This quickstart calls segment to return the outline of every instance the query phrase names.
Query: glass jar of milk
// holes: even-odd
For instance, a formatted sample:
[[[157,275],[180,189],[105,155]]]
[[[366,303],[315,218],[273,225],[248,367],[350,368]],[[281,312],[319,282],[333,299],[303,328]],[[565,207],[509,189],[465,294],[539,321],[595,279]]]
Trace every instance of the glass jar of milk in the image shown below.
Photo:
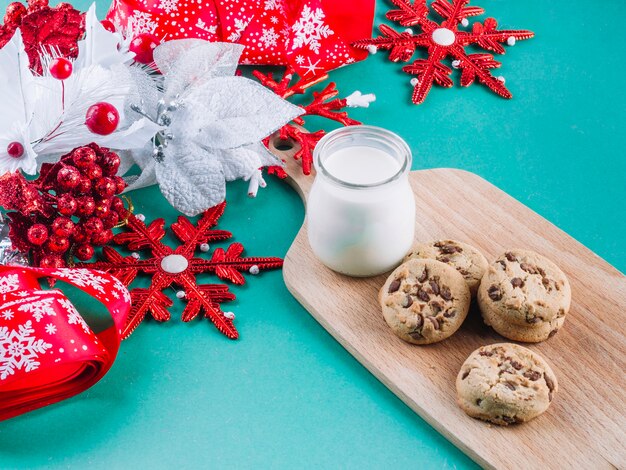
[[[308,238],[313,252],[326,266],[340,273],[360,277],[377,275],[393,269],[398,265],[409,250],[413,242],[415,229],[415,200],[408,179],[412,158],[408,145],[397,135],[384,129],[370,126],[350,126],[328,133],[316,146],[314,154],[314,164],[317,174],[307,201]]]

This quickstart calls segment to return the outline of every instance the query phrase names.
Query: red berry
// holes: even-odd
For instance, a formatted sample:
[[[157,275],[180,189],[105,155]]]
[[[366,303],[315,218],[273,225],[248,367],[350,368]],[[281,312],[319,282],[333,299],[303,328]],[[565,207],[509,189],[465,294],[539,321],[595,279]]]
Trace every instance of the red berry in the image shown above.
[[[54,234],[60,237],[68,237],[72,235],[74,228],[74,224],[70,218],[64,217],[57,217],[53,222],[51,227]]]
[[[74,188],[79,184],[81,176],[79,172],[75,167],[65,166],[60,169],[57,175],[57,180],[59,185],[62,190],[70,190]]]
[[[121,198],[117,197],[112,198],[111,208],[112,210],[119,214],[125,212],[126,210],[124,202]]]
[[[111,178],[107,177],[103,177],[96,181],[94,185],[94,192],[100,197],[104,199],[110,198],[114,196],[116,192],[116,186],[115,181]]]
[[[82,147],[73,151],[72,156],[73,161],[79,169],[84,169],[88,168],[92,166],[96,163],[97,156],[94,150],[88,147]]]
[[[77,246],[74,252],[75,256],[81,261],[87,261],[94,256],[94,250],[92,246],[88,244],[82,244]]]
[[[87,241],[88,238],[85,232],[81,226],[76,226],[74,230],[72,235],[72,239],[74,242],[79,244]]]
[[[86,116],[85,124],[91,132],[100,135],[108,135],[112,133],[116,130],[119,123],[119,112],[112,104],[105,102],[100,102],[89,107]]]
[[[130,44],[129,51],[135,53],[135,61],[147,65],[154,63],[154,51],[160,42],[155,36],[149,33],[141,33],[134,37]]]
[[[54,78],[58,80],[65,80],[71,76],[73,69],[73,65],[71,61],[65,58],[59,57],[52,60],[49,66],[50,75]]]
[[[87,217],[92,215],[95,209],[95,203],[93,198],[89,196],[80,196],[77,200],[78,205],[76,213],[79,217]]]
[[[110,230],[103,230],[93,234],[91,238],[92,243],[97,246],[101,246],[105,245],[110,242],[113,238],[113,232]]]
[[[92,185],[91,180],[86,176],[81,177],[81,178],[79,183],[75,189],[77,193],[82,194],[89,194],[91,193]]]
[[[126,188],[126,183],[122,177],[116,176],[112,179],[115,181],[116,187],[116,194],[119,194],[123,192]]]
[[[22,16],[27,13],[27,9],[23,4],[18,2],[15,2],[8,5],[4,18],[4,23],[9,24],[13,23],[16,24],[20,24]]]
[[[120,165],[120,157],[116,153],[112,152],[107,152],[103,157],[101,163],[102,168],[104,176],[111,176],[111,177],[116,175]]]
[[[40,246],[44,244],[48,238],[48,230],[46,226],[42,224],[35,224],[29,228],[27,232],[27,238],[30,243],[37,246]]]
[[[11,157],[15,158],[19,158],[23,156],[24,152],[24,146],[19,142],[11,142],[7,147],[7,152]]]
[[[95,207],[94,214],[97,217],[101,219],[105,219],[111,213],[110,206],[111,203],[109,199],[104,199],[98,202],[97,202]]]
[[[96,165],[92,165],[92,166],[84,170],[84,172],[85,176],[91,180],[96,180],[101,178],[102,176],[102,169],[100,166]]]
[[[101,232],[103,229],[103,222],[99,219],[95,217],[90,218],[84,222],[83,227],[84,231],[88,234],[93,234]]]
[[[59,213],[65,216],[72,216],[76,212],[78,204],[75,198],[71,194],[67,193],[58,197],[57,202],[57,209]]]
[[[119,216],[118,213],[110,210],[108,214],[103,220],[104,227],[105,229],[109,229],[114,227],[118,224],[119,220]]]
[[[56,268],[63,267],[64,263],[61,257],[57,255],[48,254],[43,256],[39,261],[39,266],[43,268]]]
[[[116,30],[114,25],[110,20],[106,20],[106,19],[101,21],[101,24],[104,28],[106,30],[109,32],[114,33]]]
[[[58,253],[63,253],[67,251],[70,245],[69,239],[68,238],[55,235],[52,235],[49,239],[47,243],[47,247],[50,251]]]

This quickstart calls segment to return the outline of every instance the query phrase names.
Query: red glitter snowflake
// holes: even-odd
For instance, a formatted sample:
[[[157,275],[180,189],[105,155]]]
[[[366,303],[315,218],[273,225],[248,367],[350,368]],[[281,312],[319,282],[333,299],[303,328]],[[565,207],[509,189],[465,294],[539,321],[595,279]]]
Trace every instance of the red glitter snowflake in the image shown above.
[[[219,331],[229,338],[238,339],[238,333],[233,322],[234,314],[221,311],[220,303],[236,299],[225,284],[197,285],[196,275],[203,273],[213,273],[219,278],[240,285],[245,284],[244,271],[257,275],[261,270],[280,268],[284,261],[279,258],[241,258],[244,246],[239,243],[233,243],[225,250],[221,248],[215,249],[210,260],[195,257],[196,249],[206,253],[209,249],[208,243],[232,238],[231,232],[213,229],[224,212],[225,202],[206,211],[195,226],[186,217],[180,216],[170,229],[183,244],[174,249],[160,242],[166,233],[163,219],[156,219],[147,226],[138,216],[130,215],[126,232],[116,235],[113,241],[132,250],[150,250],[151,256],[143,259],[136,252],[126,258],[108,245],[103,248],[104,261],[86,264],[80,266],[109,272],[128,287],[140,273],[152,276],[150,288],[135,288],[131,290],[132,309],[123,332],[124,339],[131,335],[149,312],[156,321],[168,321],[171,317],[168,310],[174,302],[162,292],[171,285],[180,289],[176,296],[187,302],[181,318],[188,323],[201,313],[213,322]]]
[[[494,77],[490,70],[500,67],[500,63],[495,60],[491,54],[483,53],[468,54],[464,48],[470,45],[477,45],[484,49],[503,55],[505,50],[502,44],[514,45],[516,41],[533,38],[534,33],[526,30],[497,30],[497,20],[488,17],[483,23],[477,22],[473,24],[471,31],[458,30],[459,23],[464,27],[469,25],[467,18],[483,14],[484,10],[479,7],[467,6],[470,0],[435,0],[430,7],[445,20],[440,24],[428,18],[430,11],[425,0],[391,0],[399,9],[387,12],[387,18],[404,26],[419,26],[422,32],[416,35],[410,28],[400,33],[386,25],[380,25],[381,37],[357,41],[352,46],[375,53],[379,49],[390,50],[389,59],[395,62],[411,60],[418,46],[428,49],[428,59],[417,59],[413,64],[403,67],[404,72],[418,76],[411,81],[414,86],[413,99],[414,104],[422,104],[434,83],[444,87],[452,87],[453,82],[449,76],[453,70],[440,62],[446,58],[451,56],[453,67],[461,70],[461,85],[466,87],[477,80],[502,97],[509,99],[513,96],[505,86],[503,77]]]
[[[280,140],[297,144],[297,151],[294,155],[294,159],[302,161],[303,174],[307,175],[311,173],[313,158],[313,151],[318,142],[327,133],[322,130],[314,132],[309,132],[303,128],[306,116],[318,116],[338,122],[345,126],[362,124],[360,122],[350,118],[347,112],[341,110],[350,106],[349,99],[336,97],[339,93],[334,82],[330,82],[322,92],[313,92],[313,98],[308,105],[300,105],[306,112],[291,123],[284,126],[277,132]],[[328,79],[328,75],[320,76],[310,80],[298,80],[292,84],[295,73],[293,69],[287,69],[280,81],[275,81],[271,73],[265,75],[257,70],[253,72],[254,76],[265,86],[284,99],[297,95],[305,94],[308,88]],[[270,167],[269,173],[282,177],[287,177],[283,169],[279,167]]]

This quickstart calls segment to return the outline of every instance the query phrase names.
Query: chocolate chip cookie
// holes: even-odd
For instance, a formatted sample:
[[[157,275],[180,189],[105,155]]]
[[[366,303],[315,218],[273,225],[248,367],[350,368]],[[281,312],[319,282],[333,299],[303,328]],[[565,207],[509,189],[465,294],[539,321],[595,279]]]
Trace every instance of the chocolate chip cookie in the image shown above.
[[[458,271],[464,278],[468,285],[472,296],[476,295],[481,280],[488,266],[488,262],[482,253],[472,246],[455,240],[440,240],[427,243],[415,244],[410,253],[405,257],[405,261],[412,259],[435,259],[439,261],[450,265]]]
[[[513,340],[527,342],[540,342],[552,336],[562,327],[571,304],[571,289],[568,281],[563,272],[550,260],[534,252],[521,250],[511,250],[499,257],[487,270],[481,282],[478,292],[478,303],[485,323],[492,326],[501,335]]]
[[[463,364],[456,380],[457,398],[459,405],[469,416],[501,425],[505,425],[529,421],[547,410],[558,389],[558,384],[555,374],[541,356],[526,348],[512,343],[500,343],[481,347],[474,351]]]
[[[399,266],[389,277],[379,293],[379,299],[385,320],[397,336],[408,342],[416,344],[429,344],[446,339],[457,330],[466,318],[471,299],[469,289],[461,274],[449,265],[430,259],[413,259]]]

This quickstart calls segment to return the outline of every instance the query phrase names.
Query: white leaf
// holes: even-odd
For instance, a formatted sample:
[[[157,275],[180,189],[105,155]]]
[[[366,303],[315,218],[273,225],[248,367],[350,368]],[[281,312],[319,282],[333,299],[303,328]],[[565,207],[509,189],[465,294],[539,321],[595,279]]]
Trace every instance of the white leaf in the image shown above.
[[[233,181],[237,179],[248,179],[257,171],[263,167],[283,164],[280,160],[269,152],[262,143],[258,143],[247,146],[234,149],[220,150],[216,150],[216,154],[221,162],[226,181]]]
[[[234,148],[255,143],[260,141],[303,113],[302,109],[287,102],[268,89],[253,81],[242,77],[220,77],[209,81],[201,87],[193,90],[184,102],[183,106],[177,113],[175,124],[178,131],[203,147],[225,149]]]
[[[98,136],[97,141],[98,145],[123,150],[136,149],[144,147],[146,143],[152,139],[163,127],[145,118],[136,121],[128,128],[114,133],[108,136]]]

